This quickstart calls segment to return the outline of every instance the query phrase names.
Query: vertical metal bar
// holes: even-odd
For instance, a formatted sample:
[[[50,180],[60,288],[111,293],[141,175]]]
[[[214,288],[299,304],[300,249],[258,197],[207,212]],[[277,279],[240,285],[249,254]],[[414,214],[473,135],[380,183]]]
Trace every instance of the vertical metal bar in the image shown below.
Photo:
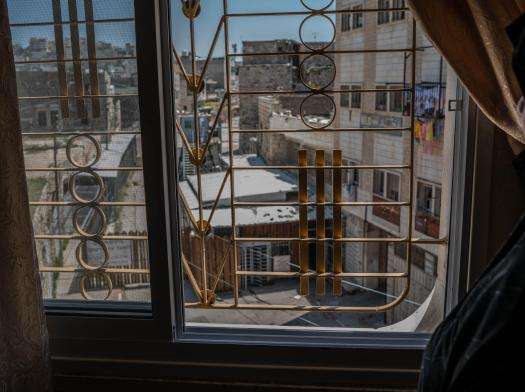
[[[308,230],[308,208],[306,204],[308,203],[308,170],[306,169],[299,169],[299,198],[298,202],[303,204],[299,206],[299,236],[301,239],[308,238],[309,235]],[[309,270],[309,244],[302,240],[299,244],[299,256],[300,274],[306,274]],[[299,291],[300,295],[309,295],[309,278],[301,275],[300,280],[300,284]],[[298,150],[298,165],[306,167],[308,165],[307,158],[307,154],[306,150]]]
[[[337,204],[342,202],[342,169],[333,169],[332,190],[334,206],[333,207],[333,240],[341,239],[343,237],[342,230],[342,206]],[[342,243],[334,240],[333,249],[333,269],[335,274],[339,274],[343,272],[342,263]],[[333,294],[339,297],[342,293],[342,281],[341,277],[335,276],[333,282]],[[334,167],[342,165],[342,150],[333,150],[333,161],[332,163]]]
[[[325,170],[321,168],[325,165],[325,155],[323,150],[316,150],[315,159],[315,166],[320,168],[316,170],[316,202],[319,203],[325,203],[326,198],[325,191]],[[321,204],[316,205],[316,239],[325,239],[325,206]],[[326,273],[325,243],[322,241],[316,241],[316,269],[317,273]],[[325,295],[325,284],[326,278],[322,277],[316,277],[316,295],[321,296]]]
[[[411,75],[412,91],[411,89],[412,99],[411,111],[410,154],[410,167],[409,190],[409,212],[408,227],[407,272],[406,289],[408,293],[411,283],[412,250],[413,235],[414,205],[414,174],[415,152],[415,136],[414,132],[415,128],[416,84],[416,72],[417,36],[417,28],[415,19],[413,17],[412,28],[412,46],[411,50],[412,56]]]
[[[75,86],[75,94],[77,97],[76,101],[77,107],[77,114],[79,118],[85,118],[86,116],[84,102],[82,97],[84,94],[82,72],[81,64],[80,60],[81,56],[79,35],[78,20],[76,0],[69,0],[69,11],[71,35],[72,55],[74,61],[73,62]]]
[[[228,0],[223,0],[224,34],[225,54],[227,107],[228,111],[229,154],[230,164],[230,190],[232,233],[232,254],[233,258],[232,267],[232,274],[234,281],[234,305],[238,307],[239,301],[239,285],[237,272],[238,256],[238,251],[236,239],[237,237],[236,214],[235,205],[235,174],[233,148],[234,148],[233,139],[234,134],[233,129],[232,113],[231,90],[231,69],[229,43],[229,27],[228,6]]]
[[[99,87],[98,70],[96,56],[96,45],[95,32],[93,8],[93,0],[84,0],[85,15],[86,21],[86,27],[87,41],[89,65],[90,81],[90,91],[92,106],[92,114],[94,118],[100,118],[100,100],[97,96],[100,94]]]
[[[60,0],[53,0],[52,4],[53,10],[55,40],[55,44],[57,60],[57,66],[60,94],[62,97],[66,97],[68,94],[68,89],[65,62],[63,30],[62,21],[62,14]],[[63,118],[69,118],[69,111],[68,98],[61,98],[60,101],[61,112]]]
[[[188,16],[190,24],[191,67],[192,67],[191,83],[188,87],[192,93],[193,99],[193,125],[195,149],[193,154],[196,159],[194,163],[197,177],[197,197],[199,204],[199,243],[202,266],[201,270],[202,292],[202,302],[208,304],[208,274],[206,260],[206,238],[208,223],[204,221],[204,211],[202,197],[202,163],[200,149],[200,133],[199,110],[198,106],[199,100],[199,88],[200,82],[197,78],[196,69],[197,59],[197,55],[195,43],[195,16]]]

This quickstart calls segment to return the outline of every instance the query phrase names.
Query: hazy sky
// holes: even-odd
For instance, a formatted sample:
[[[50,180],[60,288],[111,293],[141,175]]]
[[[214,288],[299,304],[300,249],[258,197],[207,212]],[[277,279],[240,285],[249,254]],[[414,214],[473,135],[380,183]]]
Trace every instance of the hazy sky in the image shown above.
[[[230,43],[238,45],[240,51],[242,40],[258,40],[284,38],[299,40],[299,27],[305,16],[267,17],[238,17],[230,19]],[[206,56],[223,11],[223,0],[202,0],[202,13],[196,20],[196,44],[198,56]],[[7,0],[11,23],[53,22],[51,0]],[[306,11],[300,0],[228,0],[229,12],[241,13],[251,12]],[[121,45],[135,42],[133,23],[96,24],[97,41],[103,41]],[[133,0],[93,0],[95,19],[130,18],[134,16]],[[178,50],[189,50],[189,21],[181,13],[180,0],[172,0],[172,20],[173,40]],[[304,39],[311,41],[325,41],[331,39],[332,29],[328,21],[321,17],[309,18],[304,28]],[[52,25],[32,27],[12,27],[13,42],[26,47],[30,37],[38,36],[54,39],[54,30]],[[327,5],[332,0],[304,0],[310,6],[319,8]],[[67,0],[62,0],[62,16],[65,21],[69,20]],[[83,0],[77,0],[79,20],[84,20],[84,7]],[[224,41],[221,40],[213,54],[220,57],[224,52]],[[85,37],[85,26],[80,25],[79,29],[81,37]],[[64,35],[69,38],[69,26],[64,26]],[[330,8],[336,7],[334,1]]]

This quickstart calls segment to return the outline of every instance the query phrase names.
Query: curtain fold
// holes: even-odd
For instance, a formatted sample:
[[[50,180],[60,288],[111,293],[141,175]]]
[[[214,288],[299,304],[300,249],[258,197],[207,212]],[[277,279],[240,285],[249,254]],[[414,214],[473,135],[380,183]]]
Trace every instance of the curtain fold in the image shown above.
[[[516,105],[522,94],[512,68],[512,44],[505,31],[506,27],[525,12],[525,0],[408,0],[408,4],[416,19],[426,31],[430,39],[455,71],[483,112],[499,127],[507,133],[525,144],[525,137],[520,130],[520,120]]]
[[[25,176],[17,94],[16,77],[6,0],[0,0],[0,391],[51,391],[48,340],[42,301],[42,291],[34,247]]]

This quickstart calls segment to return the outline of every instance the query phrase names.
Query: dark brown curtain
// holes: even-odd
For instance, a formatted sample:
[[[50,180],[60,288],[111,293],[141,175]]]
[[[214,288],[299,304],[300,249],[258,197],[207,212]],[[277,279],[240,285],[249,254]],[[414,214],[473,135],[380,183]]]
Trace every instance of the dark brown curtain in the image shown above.
[[[518,112],[515,107],[521,95],[520,89],[512,68],[512,45],[504,30],[507,26],[525,12],[525,0],[408,0],[409,6],[416,17],[435,45],[455,71],[483,112],[498,126],[510,135],[525,143],[525,138],[520,131]]]
[[[30,219],[20,129],[15,68],[14,64],[6,0],[0,0],[0,392],[50,391],[50,377],[48,339],[42,303],[42,294],[37,263],[33,248],[32,228]]]

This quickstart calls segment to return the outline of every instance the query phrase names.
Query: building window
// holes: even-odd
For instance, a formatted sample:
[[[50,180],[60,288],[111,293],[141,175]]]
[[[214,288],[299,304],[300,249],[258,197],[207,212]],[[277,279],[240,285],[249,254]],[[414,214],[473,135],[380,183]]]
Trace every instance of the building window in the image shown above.
[[[351,12],[341,13],[341,28],[342,32],[350,31],[351,30],[352,22],[352,14]]]
[[[41,127],[47,127],[47,113],[43,111],[39,111],[37,114],[38,118],[38,125]]]
[[[362,12],[354,12],[353,15],[352,24],[352,28],[355,30],[363,27],[363,14]],[[352,8],[355,11],[357,11],[362,10],[363,6],[359,5]]]
[[[385,24],[390,22],[390,11],[381,11],[379,12],[378,13],[378,18],[377,22],[379,26],[380,25]],[[378,3],[378,9],[386,9],[390,8],[390,0],[379,0]]]
[[[434,238],[439,238],[441,207],[441,187],[437,185],[420,181],[417,184],[417,201],[415,223],[415,230]]]
[[[342,91],[340,94],[340,106],[343,107],[347,108],[349,107],[349,103],[350,97],[349,98],[350,93],[343,91],[347,91],[349,90],[349,86],[347,85],[341,85],[341,89]]]
[[[51,124],[52,126],[56,126],[58,124],[59,118],[59,112],[56,110],[52,110],[50,113]]]
[[[424,270],[425,266],[425,254],[426,254],[425,250],[419,247],[415,246],[412,249],[412,264],[422,270]]]
[[[404,260],[407,258],[407,244],[398,243],[394,243],[396,244],[393,244],[394,251],[394,255]]]
[[[346,172],[345,180],[345,184],[349,187],[355,187],[359,186],[359,170],[357,169],[347,169]],[[344,159],[346,160],[343,160],[343,165],[348,166],[353,166],[357,165],[357,163],[349,160]]]
[[[386,198],[393,201],[399,201],[400,185],[400,176],[397,174],[392,173],[388,172],[387,175],[387,183]]]
[[[396,202],[400,200],[400,175],[396,173],[381,171],[383,170],[375,170],[373,180],[373,191],[374,195],[378,196],[384,199]]]
[[[437,276],[437,265],[438,261],[437,256],[434,255],[428,252],[426,252],[425,257],[425,261],[424,270],[427,275],[433,276]]]
[[[373,176],[373,193],[378,196],[383,197],[384,197],[385,185],[385,172],[377,170],[375,170]]]
[[[376,111],[387,111],[388,103],[388,92],[386,91],[377,91],[375,95],[375,107]],[[381,90],[385,90],[386,86],[382,85],[380,86],[376,86],[376,89]]]
[[[435,187],[434,194],[434,210],[433,212],[434,216],[439,218],[441,215],[441,200],[442,192],[441,187]]]
[[[399,112],[399,113],[403,112],[403,91],[394,91],[389,93],[389,110],[392,112]],[[401,89],[404,87],[400,86],[399,86],[395,85],[397,86],[392,86],[389,88],[394,89]]]
[[[417,267],[421,270],[425,272],[425,274],[429,275],[434,277],[437,276],[437,262],[438,260],[436,256],[429,252],[419,247],[415,246],[412,249],[412,264]]]
[[[394,11],[392,14],[392,21],[397,21],[406,19],[405,18],[405,11]],[[401,9],[406,7],[405,0],[393,0],[393,8],[396,9]]]
[[[350,104],[352,109],[361,109],[361,105],[362,93],[360,92],[352,92],[351,95],[351,100]],[[362,86],[358,85],[352,85],[351,90],[360,90]]]
[[[426,213],[434,216],[439,217],[441,212],[441,188],[440,186],[424,182],[418,182],[417,187],[417,208],[418,212]]]

